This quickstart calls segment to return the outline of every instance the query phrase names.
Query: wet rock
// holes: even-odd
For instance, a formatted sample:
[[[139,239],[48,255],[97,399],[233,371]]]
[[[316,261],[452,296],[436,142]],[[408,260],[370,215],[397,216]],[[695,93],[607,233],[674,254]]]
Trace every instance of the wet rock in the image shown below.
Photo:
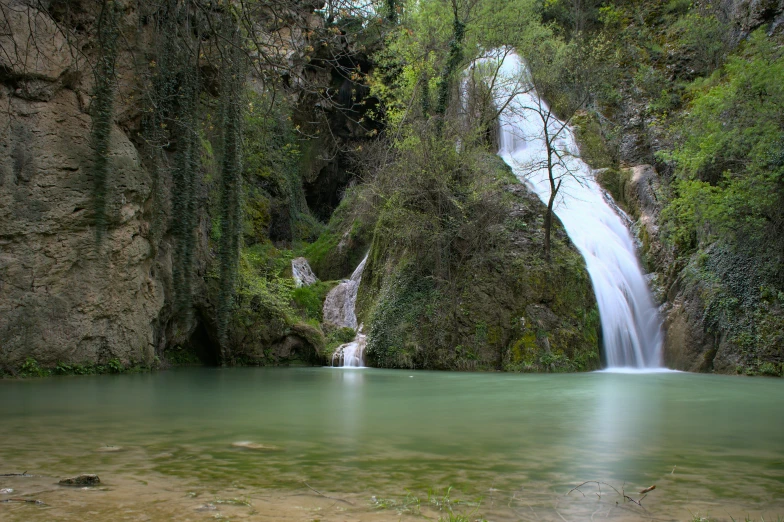
[[[0,489],[0,494],[10,494],[14,492],[15,491],[11,488],[2,488],[4,489]]]
[[[272,445],[267,445],[249,441],[240,441],[232,443],[232,447],[240,448],[257,451],[266,452],[280,452],[284,450],[281,447]]]
[[[100,484],[100,478],[95,474],[81,474],[74,477],[63,479],[59,481],[59,485],[72,486],[92,486]]]
[[[296,287],[308,286],[317,282],[318,280],[307,261],[305,257],[299,257],[291,260],[293,278],[294,278]]]
[[[354,272],[349,280],[344,280],[327,294],[324,302],[323,311],[324,322],[341,327],[357,328],[357,319],[355,311],[355,306],[359,287],[361,283],[361,278],[368,258],[367,254]]]

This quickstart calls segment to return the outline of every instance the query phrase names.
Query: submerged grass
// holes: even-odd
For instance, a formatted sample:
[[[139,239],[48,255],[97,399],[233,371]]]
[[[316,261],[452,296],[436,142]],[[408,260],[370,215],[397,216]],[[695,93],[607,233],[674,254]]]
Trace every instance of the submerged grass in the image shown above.
[[[408,490],[402,499],[390,498],[371,497],[371,504],[374,509],[383,510],[394,510],[399,515],[407,514],[421,516],[426,516],[421,511],[423,507],[435,510],[444,514],[438,517],[438,522],[470,522],[477,521],[486,522],[485,518],[477,513],[481,504],[481,499],[474,501],[464,501],[451,498],[453,486],[449,486],[442,495],[435,489],[429,489],[426,498],[422,498]]]

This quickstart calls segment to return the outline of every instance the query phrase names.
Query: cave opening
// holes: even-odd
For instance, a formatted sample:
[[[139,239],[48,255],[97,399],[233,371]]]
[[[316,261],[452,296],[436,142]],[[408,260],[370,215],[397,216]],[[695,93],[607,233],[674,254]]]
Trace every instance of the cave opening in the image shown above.
[[[220,348],[218,343],[209,333],[203,321],[198,321],[197,325],[187,342],[183,347],[185,351],[189,354],[192,363],[207,366],[220,366]]]

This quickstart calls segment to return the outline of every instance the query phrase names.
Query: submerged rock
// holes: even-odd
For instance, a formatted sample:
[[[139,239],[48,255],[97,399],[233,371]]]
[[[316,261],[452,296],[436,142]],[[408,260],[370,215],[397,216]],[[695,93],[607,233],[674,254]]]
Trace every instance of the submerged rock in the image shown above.
[[[118,452],[123,450],[123,447],[119,446],[108,445],[106,446],[102,446],[98,448],[95,450],[96,452],[107,453]]]
[[[266,452],[279,452],[284,450],[278,446],[262,444],[250,441],[240,441],[232,443],[233,447],[241,448],[250,450]]]
[[[74,477],[62,479],[59,482],[60,485],[69,486],[92,486],[100,484],[100,478],[95,474],[81,474]]]

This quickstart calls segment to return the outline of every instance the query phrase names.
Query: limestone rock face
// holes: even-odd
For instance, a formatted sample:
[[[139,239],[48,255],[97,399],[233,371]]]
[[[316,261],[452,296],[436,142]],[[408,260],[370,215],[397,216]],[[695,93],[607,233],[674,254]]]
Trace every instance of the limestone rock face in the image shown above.
[[[31,356],[44,365],[59,362],[105,362],[113,357],[125,362],[150,361],[153,356],[153,332],[151,326],[164,304],[163,284],[155,275],[153,253],[147,234],[150,228],[143,215],[143,209],[151,191],[151,178],[142,166],[135,147],[117,127],[111,134],[111,190],[107,196],[109,227],[102,244],[98,245],[92,224],[90,118],[80,111],[77,96],[73,91],[62,89],[47,102],[26,100],[4,93],[12,120],[0,128],[0,322],[1,365],[13,365]]]
[[[784,12],[784,0],[723,0],[722,5],[723,9],[730,21],[734,23],[741,32],[741,34],[746,34],[766,23],[772,22],[774,26],[782,23],[781,17]]]
[[[145,211],[150,199],[152,183],[132,142],[117,125],[112,130],[109,162],[110,180],[107,201],[108,229],[100,245],[96,241],[93,219],[90,131],[92,122],[85,108],[85,86],[80,84],[76,50],[71,48],[48,16],[30,7],[9,10],[10,35],[0,36],[0,48],[15,50],[0,56],[0,174],[0,367],[12,368],[31,356],[44,366],[59,363],[104,363],[115,357],[124,363],[150,362],[154,356],[154,324],[164,304],[163,275],[156,268]],[[37,45],[33,46],[30,31],[35,31]]]

